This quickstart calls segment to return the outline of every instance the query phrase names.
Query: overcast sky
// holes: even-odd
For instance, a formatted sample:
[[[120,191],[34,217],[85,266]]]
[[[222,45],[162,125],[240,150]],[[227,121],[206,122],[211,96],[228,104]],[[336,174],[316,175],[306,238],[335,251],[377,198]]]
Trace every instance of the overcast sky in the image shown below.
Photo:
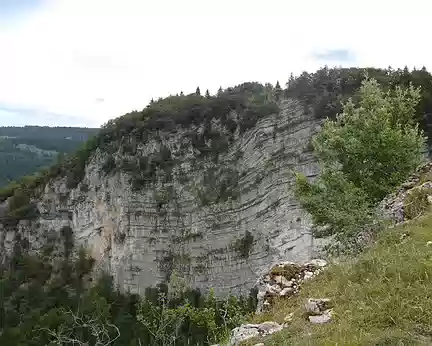
[[[247,81],[274,82],[278,80],[284,84],[291,72],[311,71],[323,65],[394,67],[430,67],[432,60],[432,47],[429,41],[431,8],[430,0],[391,1],[383,0],[265,0],[6,0],[0,0],[0,125],[18,125],[31,124],[46,125],[99,126],[108,120],[132,110],[144,108],[150,99],[180,92],[193,92],[198,84],[202,90],[209,89],[212,94],[221,86],[226,87]]]

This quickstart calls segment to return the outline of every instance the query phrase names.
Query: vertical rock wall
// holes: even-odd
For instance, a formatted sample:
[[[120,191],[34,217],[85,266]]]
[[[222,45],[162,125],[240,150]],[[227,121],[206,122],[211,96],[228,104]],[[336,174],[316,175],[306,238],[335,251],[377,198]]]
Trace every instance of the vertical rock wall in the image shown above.
[[[19,231],[36,249],[50,231],[60,231],[64,226],[72,229],[76,243],[87,246],[97,261],[97,269],[109,270],[121,289],[143,294],[145,288],[166,280],[174,273],[183,278],[193,287],[205,290],[213,287],[218,294],[247,294],[257,279],[275,263],[282,261],[306,261],[314,256],[315,246],[310,231],[310,218],[300,207],[294,196],[295,170],[311,178],[318,174],[318,166],[311,152],[310,141],[312,134],[318,130],[320,123],[310,115],[305,115],[300,104],[289,99],[282,102],[280,113],[259,120],[256,126],[242,134],[236,133],[226,152],[220,155],[218,160],[199,156],[193,149],[187,136],[187,129],[178,129],[169,133],[159,133],[140,147],[139,154],[144,156],[159,150],[162,146],[170,148],[177,163],[172,170],[172,179],[168,181],[157,179],[138,191],[133,191],[128,174],[118,172],[107,177],[102,172],[103,154],[97,153],[87,167],[84,180],[75,190],[67,191],[64,178],[47,185],[38,206],[41,216],[37,221],[19,223]],[[14,235],[3,229],[2,245],[5,252],[12,247]],[[215,122],[211,124],[213,131],[228,131]]]

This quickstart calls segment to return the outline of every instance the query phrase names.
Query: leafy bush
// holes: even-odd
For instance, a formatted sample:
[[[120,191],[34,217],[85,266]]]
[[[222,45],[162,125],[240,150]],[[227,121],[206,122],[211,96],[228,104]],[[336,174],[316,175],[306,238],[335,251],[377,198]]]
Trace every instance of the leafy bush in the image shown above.
[[[343,105],[343,112],[334,120],[326,120],[322,129],[313,139],[313,145],[320,162],[323,173],[315,183],[309,183],[304,177],[298,176],[296,193],[305,208],[312,214],[314,222],[318,225],[327,226],[327,235],[336,234],[339,240],[352,238],[366,225],[370,223],[373,214],[372,207],[404,180],[420,162],[424,140],[415,121],[415,110],[420,98],[420,91],[411,86],[405,90],[399,87],[385,93],[374,79],[366,79],[362,84],[357,105],[351,99]]]
[[[246,259],[248,258],[253,246],[254,241],[254,237],[251,232],[247,230],[244,236],[236,240],[234,244],[233,243],[233,248],[238,252],[241,258],[245,258]]]
[[[157,300],[146,299],[141,302],[138,309],[137,319],[144,327],[149,334],[150,338],[147,344],[164,346],[167,345],[209,345],[227,337],[230,330],[244,321],[246,312],[249,311],[246,302],[233,297],[226,299],[217,299],[212,292],[206,297],[200,297],[199,293],[189,292],[194,301],[190,301],[186,296],[169,301],[164,293],[159,291],[157,294]]]

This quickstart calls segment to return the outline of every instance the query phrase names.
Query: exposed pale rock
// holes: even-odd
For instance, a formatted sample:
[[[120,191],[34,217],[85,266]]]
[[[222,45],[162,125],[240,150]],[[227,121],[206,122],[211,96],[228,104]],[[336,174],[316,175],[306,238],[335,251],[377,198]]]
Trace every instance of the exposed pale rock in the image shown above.
[[[246,324],[234,329],[231,334],[231,339],[230,337],[229,345],[238,345],[242,342],[255,337],[262,337],[270,335],[283,329],[284,327],[276,322],[268,321],[260,324]]]
[[[327,309],[329,310],[325,310],[321,315],[313,315],[308,317],[310,322],[314,324],[322,324],[330,322],[332,318],[332,311],[331,309]]]
[[[314,274],[312,273],[314,272],[306,271],[304,273],[304,279],[306,280],[312,278]]]
[[[274,285],[267,285],[267,293],[272,294],[270,295],[275,295],[281,292],[282,290],[280,286],[276,284]]]
[[[276,283],[282,287],[290,287],[292,284],[293,283],[285,278],[286,277],[281,276],[277,276],[272,279],[276,282]]]
[[[232,331],[232,335],[230,339],[229,345],[238,345],[242,342],[249,339],[256,337],[259,337],[260,335],[257,325],[243,325],[237,328],[236,328]]]
[[[284,296],[291,295],[294,291],[294,289],[290,287],[285,287],[279,294],[280,296]]]
[[[320,299],[313,298],[309,298],[305,305],[305,307],[307,314],[312,315],[318,315],[320,314],[328,308],[331,302],[331,300],[327,298],[318,298]]]
[[[321,268],[327,266],[328,262],[322,259],[312,259],[312,260],[307,263],[310,264],[314,266],[320,267]]]

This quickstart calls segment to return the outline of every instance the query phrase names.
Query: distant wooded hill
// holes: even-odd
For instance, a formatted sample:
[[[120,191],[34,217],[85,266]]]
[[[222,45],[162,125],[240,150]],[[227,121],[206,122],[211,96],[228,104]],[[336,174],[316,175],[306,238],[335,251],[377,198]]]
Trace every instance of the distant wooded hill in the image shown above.
[[[7,184],[10,180],[15,180],[23,176],[31,174],[43,167],[48,166],[55,162],[58,153],[68,153],[74,151],[81,143],[97,133],[98,129],[88,128],[64,127],[54,127],[27,126],[23,127],[0,127],[0,186]]]

